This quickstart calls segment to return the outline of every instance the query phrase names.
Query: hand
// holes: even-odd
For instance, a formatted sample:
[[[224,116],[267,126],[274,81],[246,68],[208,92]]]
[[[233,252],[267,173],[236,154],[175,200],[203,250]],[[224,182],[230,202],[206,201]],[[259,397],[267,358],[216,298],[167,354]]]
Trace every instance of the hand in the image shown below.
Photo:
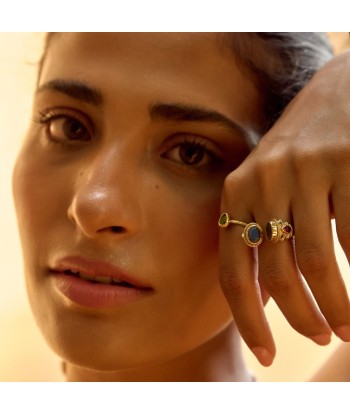
[[[320,70],[289,105],[279,120],[263,138],[245,161],[225,179],[220,212],[228,212],[231,218],[247,223],[255,222],[261,225],[264,232],[266,223],[275,218],[289,222],[293,226],[295,239],[274,243],[265,238],[258,248],[251,248],[240,238],[244,227],[234,224],[220,230],[220,280],[237,325],[242,337],[261,363],[266,366],[272,363],[275,353],[275,344],[262,306],[268,293],[275,301],[292,327],[300,333],[321,345],[329,343],[332,331],[344,341],[350,341],[350,304],[342,276],[339,270],[334,251],[331,224],[331,219],[335,217],[337,236],[348,259],[350,258],[350,54],[346,52],[331,61]]]

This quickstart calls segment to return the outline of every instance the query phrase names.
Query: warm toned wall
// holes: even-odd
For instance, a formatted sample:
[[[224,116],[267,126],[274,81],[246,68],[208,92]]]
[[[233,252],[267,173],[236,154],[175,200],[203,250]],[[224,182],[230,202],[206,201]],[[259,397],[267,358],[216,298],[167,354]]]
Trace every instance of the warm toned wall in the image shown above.
[[[46,345],[35,325],[27,302],[22,274],[21,257],[11,193],[11,175],[12,167],[29,119],[32,92],[35,83],[36,65],[40,55],[42,43],[42,34],[8,33],[0,33],[0,213],[0,257],[1,263],[0,288],[0,381],[50,381],[63,379],[60,370],[59,361]],[[272,302],[266,307],[275,336],[278,350],[277,357],[273,366],[267,369],[259,367],[247,351],[247,357],[252,369],[260,381],[292,381],[305,380],[336,346],[338,342],[334,339],[331,345],[323,348],[315,345],[309,340],[303,338],[292,330]],[[332,37],[337,45],[336,52],[348,46],[349,40],[346,33],[333,33]],[[350,281],[348,264],[339,250],[339,259],[345,278]]]

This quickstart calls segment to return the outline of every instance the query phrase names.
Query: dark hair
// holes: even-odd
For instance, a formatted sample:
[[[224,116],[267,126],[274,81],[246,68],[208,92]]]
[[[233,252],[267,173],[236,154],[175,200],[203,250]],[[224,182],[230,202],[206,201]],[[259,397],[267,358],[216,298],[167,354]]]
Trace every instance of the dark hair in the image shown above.
[[[263,96],[267,121],[265,132],[269,129],[281,114],[286,106],[311,78],[317,70],[333,57],[333,49],[327,34],[314,32],[273,32],[265,33],[229,33],[225,34],[226,41],[228,41],[235,57],[242,70],[248,70]]]
[[[327,33],[309,32],[265,32],[261,33],[243,32],[223,33],[224,42],[228,44],[241,70],[248,73],[257,86],[263,97],[264,109],[267,121],[264,131],[268,130],[281,114],[286,106],[311,78],[317,70],[333,57],[333,50]],[[39,67],[39,77],[47,49],[56,33],[47,33],[44,52]]]

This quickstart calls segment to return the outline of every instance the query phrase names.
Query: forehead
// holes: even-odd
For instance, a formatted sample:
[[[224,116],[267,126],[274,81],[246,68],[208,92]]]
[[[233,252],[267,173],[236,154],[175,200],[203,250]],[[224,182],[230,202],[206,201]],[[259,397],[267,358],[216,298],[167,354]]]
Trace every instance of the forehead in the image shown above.
[[[174,101],[205,106],[209,103],[218,111],[240,122],[245,128],[253,128],[258,131],[262,118],[262,108],[261,97],[252,81],[237,65],[232,52],[224,41],[223,35],[212,33],[62,33],[55,34],[46,55],[39,83],[47,82],[53,79],[79,79],[97,87],[106,95],[107,101],[118,98],[135,99],[140,103],[144,101]]]

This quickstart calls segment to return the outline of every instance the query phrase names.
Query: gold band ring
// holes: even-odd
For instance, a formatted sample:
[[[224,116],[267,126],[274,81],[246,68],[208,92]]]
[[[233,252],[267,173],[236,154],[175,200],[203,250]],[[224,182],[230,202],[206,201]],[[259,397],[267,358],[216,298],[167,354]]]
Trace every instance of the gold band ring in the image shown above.
[[[261,226],[256,223],[252,222],[248,224],[244,222],[232,219],[230,217],[228,213],[222,213],[219,219],[218,223],[219,227],[225,228],[232,224],[236,224],[244,227],[243,234],[242,232],[242,237],[247,245],[251,247],[256,247],[262,242],[263,238],[263,232]]]
[[[293,237],[293,228],[289,223],[282,220],[283,219],[276,220],[278,219],[274,219],[270,221],[269,221],[266,226],[266,235],[267,239],[275,243],[279,241],[284,241],[285,239],[289,239]]]

